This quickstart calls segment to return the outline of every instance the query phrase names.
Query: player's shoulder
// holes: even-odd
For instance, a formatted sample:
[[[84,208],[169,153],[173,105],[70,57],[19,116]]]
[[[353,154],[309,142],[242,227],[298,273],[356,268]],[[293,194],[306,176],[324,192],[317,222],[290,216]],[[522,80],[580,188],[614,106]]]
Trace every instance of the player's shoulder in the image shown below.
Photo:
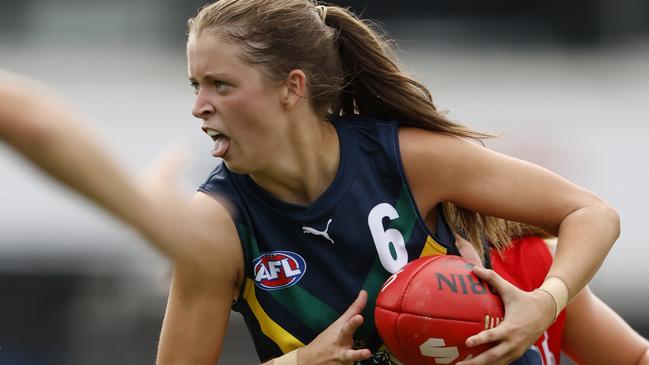
[[[243,254],[237,229],[231,211],[231,205],[228,200],[217,195],[198,191],[192,199],[191,204],[191,209],[195,223],[192,238],[201,243],[194,252],[194,257],[188,261],[196,263],[197,267],[204,268],[196,271],[209,278],[211,273],[220,278],[230,277],[239,282],[243,275]],[[197,246],[189,242],[190,246]]]
[[[479,146],[472,142],[464,138],[452,134],[433,131],[415,127],[401,126],[398,130],[399,145],[402,155],[412,155],[417,158],[422,155],[442,157],[453,151],[460,151],[467,148],[478,148]]]
[[[479,167],[481,162],[476,156],[481,153],[482,147],[461,137],[445,133],[431,131],[419,128],[407,127],[400,127],[398,131],[399,151],[402,164],[411,187],[416,190],[420,188],[428,194],[454,189],[458,183],[468,180],[474,172],[473,166]],[[424,200],[442,198],[442,196],[435,197],[431,196]],[[437,189],[429,189],[434,185]]]
[[[192,209],[200,215],[206,216],[212,221],[222,223],[232,222],[232,205],[227,198],[216,193],[209,193],[202,191],[198,191],[192,199],[191,203]]]
[[[201,194],[201,200],[206,199],[205,205],[209,205],[206,198],[210,197],[223,207],[229,213],[234,217],[238,217],[236,208],[242,207],[242,200],[241,193],[239,188],[244,178],[228,169],[225,163],[221,162],[210,174],[203,184],[199,186],[198,190]]]

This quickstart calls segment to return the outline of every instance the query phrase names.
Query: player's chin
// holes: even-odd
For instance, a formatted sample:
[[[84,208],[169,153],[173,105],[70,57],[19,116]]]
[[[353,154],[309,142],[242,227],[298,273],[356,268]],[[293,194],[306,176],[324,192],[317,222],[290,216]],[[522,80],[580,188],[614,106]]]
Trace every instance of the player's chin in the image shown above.
[[[233,172],[239,174],[249,174],[255,171],[251,164],[246,162],[243,158],[236,158],[238,157],[234,154],[229,153],[222,157],[222,159],[228,169]]]

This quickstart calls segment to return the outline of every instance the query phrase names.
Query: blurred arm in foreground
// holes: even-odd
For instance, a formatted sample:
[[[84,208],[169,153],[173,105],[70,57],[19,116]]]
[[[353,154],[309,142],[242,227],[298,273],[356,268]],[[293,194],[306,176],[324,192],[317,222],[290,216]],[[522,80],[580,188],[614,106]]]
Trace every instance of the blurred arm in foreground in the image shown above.
[[[189,201],[174,184],[179,166],[184,158],[179,152],[171,153],[148,174],[145,182],[138,182],[117,161],[108,151],[98,132],[92,130],[84,118],[69,107],[51,90],[37,82],[0,69],[0,138],[52,177],[91,200],[140,232],[154,243],[156,247],[175,260],[186,255],[190,247],[177,243],[181,241],[200,245],[202,230],[191,229],[200,223],[199,213],[190,214]]]
[[[238,242],[226,237],[237,237],[235,228],[223,204],[209,211],[201,208],[200,199],[190,200],[182,194],[175,183],[183,157],[179,152],[170,153],[148,173],[145,180],[138,183],[109,153],[96,132],[92,132],[81,117],[43,86],[24,78],[0,70],[0,138],[51,176],[91,200],[140,232],[173,261],[174,269],[174,287],[171,291],[161,338],[161,344],[169,342],[180,344],[171,351],[159,351],[158,364],[177,363],[180,357],[188,363],[214,363],[218,357],[227,326],[232,300],[237,295],[236,289],[242,273],[236,270],[236,264],[243,262],[241,250],[223,248],[228,245],[239,248]],[[185,305],[188,309],[183,311],[175,310],[178,305]],[[212,323],[208,328],[201,323]]]

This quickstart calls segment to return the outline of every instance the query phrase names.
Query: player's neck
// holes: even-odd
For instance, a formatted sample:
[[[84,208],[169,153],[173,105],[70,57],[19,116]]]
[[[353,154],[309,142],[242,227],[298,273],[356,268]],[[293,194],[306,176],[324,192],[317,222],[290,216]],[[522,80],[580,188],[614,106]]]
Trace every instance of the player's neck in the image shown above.
[[[286,138],[286,142],[282,147],[272,165],[260,172],[250,174],[253,180],[264,189],[280,200],[296,204],[307,205],[317,199],[330,185],[336,177],[340,160],[340,149],[338,136],[335,127],[330,122],[322,120],[309,113],[295,120]]]

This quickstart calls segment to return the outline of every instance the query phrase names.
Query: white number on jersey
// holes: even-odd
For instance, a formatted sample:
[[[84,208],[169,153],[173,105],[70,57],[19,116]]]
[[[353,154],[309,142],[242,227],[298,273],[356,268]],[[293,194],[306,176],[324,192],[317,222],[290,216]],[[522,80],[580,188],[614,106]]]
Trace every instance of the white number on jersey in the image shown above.
[[[408,255],[402,233],[395,229],[384,229],[383,219],[387,217],[391,220],[395,220],[399,217],[398,213],[394,207],[387,203],[382,203],[375,206],[370,212],[368,216],[368,225],[378,253],[381,264],[389,273],[395,273],[408,263]]]

